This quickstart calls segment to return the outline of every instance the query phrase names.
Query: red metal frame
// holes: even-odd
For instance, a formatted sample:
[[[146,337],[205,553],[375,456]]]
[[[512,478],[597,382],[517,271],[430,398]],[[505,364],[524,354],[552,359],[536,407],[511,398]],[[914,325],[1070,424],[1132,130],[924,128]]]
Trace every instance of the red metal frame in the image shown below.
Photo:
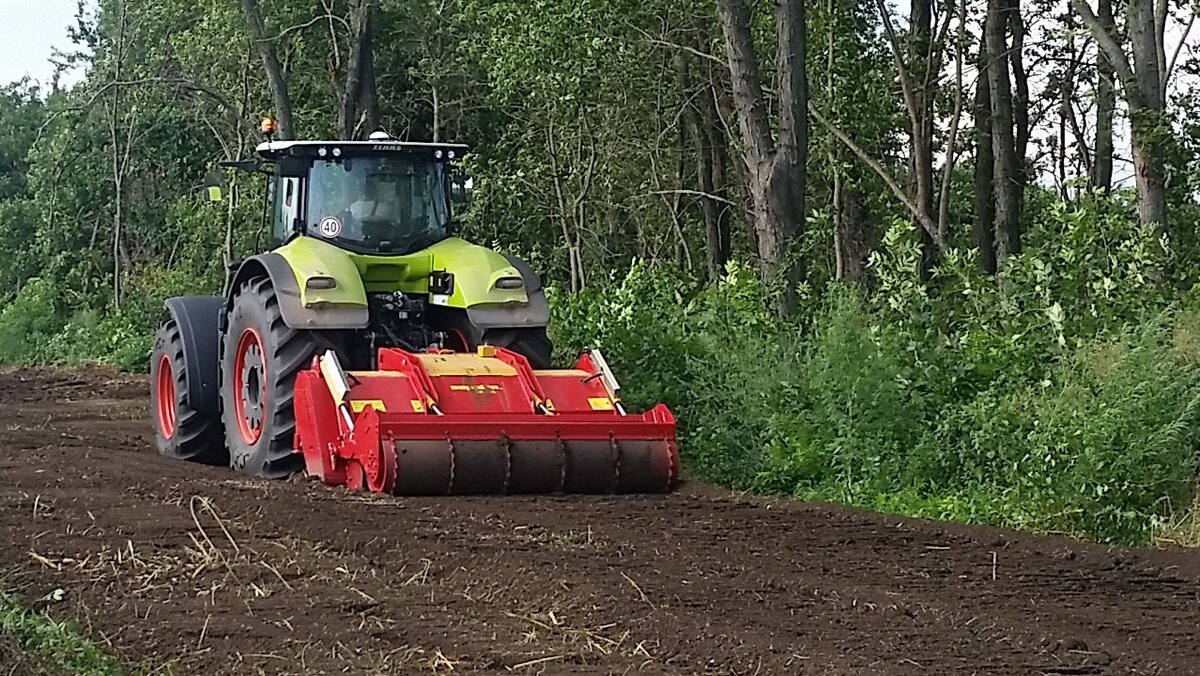
[[[308,473],[329,484],[389,494],[398,484],[398,453],[404,453],[405,466],[429,472],[445,465],[450,475],[447,491],[453,489],[455,473],[472,474],[463,463],[477,462],[474,477],[493,471],[488,459],[498,452],[505,458],[497,471],[513,472],[513,462],[533,462],[543,468],[565,452],[592,454],[580,459],[576,473],[611,467],[613,488],[622,473],[649,472],[644,482],[622,477],[628,484],[669,490],[677,480],[679,467],[673,414],[662,403],[641,414],[622,415],[600,381],[584,369],[535,372],[523,356],[497,347],[493,356],[480,355],[451,362],[434,354],[422,355],[385,347],[378,352],[379,371],[353,373],[348,402],[334,402],[315,357],[310,368],[299,373],[295,382],[296,441]],[[569,483],[566,465],[560,487]],[[424,362],[437,366],[432,376]],[[492,358],[511,368],[494,365]]]

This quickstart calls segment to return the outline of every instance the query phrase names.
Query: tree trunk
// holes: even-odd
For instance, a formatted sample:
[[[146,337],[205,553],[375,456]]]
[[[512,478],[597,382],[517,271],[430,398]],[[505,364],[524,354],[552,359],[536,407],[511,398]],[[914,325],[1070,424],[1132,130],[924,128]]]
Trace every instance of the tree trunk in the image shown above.
[[[724,163],[723,153],[716,147],[724,141],[715,109],[714,93],[711,79],[700,84],[698,92],[692,85],[686,57],[681,53],[677,58],[677,70],[680,80],[681,91],[688,101],[683,108],[684,121],[688,131],[696,164],[696,185],[701,194],[698,200],[705,224],[706,242],[706,272],[710,282],[719,279],[723,273],[729,254],[728,211],[724,202],[723,187],[719,179],[723,172],[719,165]]]
[[[1097,110],[1094,150],[1095,156],[1090,184],[1106,193],[1111,190],[1112,182],[1114,149],[1113,126],[1115,107],[1115,94],[1114,69],[1103,49],[1098,49],[1097,60],[1096,106]],[[1098,7],[1100,23],[1104,30],[1110,33],[1115,32],[1115,21],[1112,9],[1112,0],[1099,0]]]
[[[1059,181],[1061,196],[1064,201],[1069,201],[1073,198],[1068,183],[1069,169],[1068,150],[1069,146],[1067,132],[1070,130],[1078,162],[1089,179],[1089,183],[1094,186],[1095,176],[1092,151],[1089,146],[1075,108],[1078,90],[1077,82],[1082,62],[1081,50],[1077,48],[1075,17],[1071,12],[1064,17],[1064,27],[1068,33],[1067,44],[1067,63],[1060,86]]]
[[[1007,258],[1020,252],[1020,219],[1019,168],[1014,135],[1014,122],[1012,92],[1009,76],[1008,46],[1005,34],[1006,25],[1005,14],[1006,0],[989,0],[984,32],[989,59],[988,72],[994,162],[995,212],[995,231],[997,239],[997,265],[1002,266]]]
[[[374,83],[371,30],[371,0],[356,0],[351,4],[350,23],[352,30],[351,42],[346,69],[346,80],[340,103],[338,125],[344,139],[361,138],[374,131],[379,119],[379,109]]]
[[[717,218],[714,228],[707,229],[709,248],[713,253],[713,261],[723,275],[726,264],[732,256],[732,244],[731,239],[734,211],[730,198],[729,183],[729,155],[727,130],[723,123],[721,109],[724,89],[719,87],[710,63],[709,72],[708,94],[705,98],[706,106],[701,106],[702,118],[708,130],[708,144],[713,192],[713,199],[705,200],[717,209]]]
[[[1142,223],[1163,226],[1166,221],[1166,204],[1163,147],[1164,136],[1169,133],[1163,113],[1164,103],[1162,92],[1161,46],[1157,37],[1154,0],[1129,0],[1127,22],[1138,89],[1138,106],[1130,105],[1132,151],[1136,183],[1139,195],[1138,213]]]
[[[846,278],[847,267],[843,231],[844,217],[841,170],[838,163],[836,146],[832,143],[828,143],[826,148],[828,165],[831,176],[832,236],[835,262],[834,271],[834,279],[840,281]],[[826,38],[826,78],[825,89],[826,105],[832,109],[835,103],[835,58],[837,37],[840,31],[835,18],[834,0],[826,0],[825,8]]]
[[[1131,119],[1131,141],[1136,183],[1139,197],[1138,212],[1142,224],[1159,228],[1165,225],[1167,215],[1164,148],[1170,129],[1164,115],[1165,73],[1161,65],[1164,61],[1163,36],[1165,5],[1159,4],[1157,9],[1153,0],[1128,0],[1126,22],[1133,60],[1131,64],[1113,31],[1108,29],[1085,0],[1072,0],[1072,5],[1089,29],[1121,84]]]
[[[375,39],[374,34],[374,23],[369,21],[367,31],[364,40],[365,44],[362,65],[362,72],[359,107],[362,123],[359,136],[364,137],[379,129],[382,123],[382,116],[377,87],[373,51]]]
[[[1018,219],[1023,210],[1025,190],[1029,182],[1030,167],[1028,166],[1027,151],[1030,135],[1029,99],[1028,76],[1023,61],[1025,34],[1025,24],[1021,13],[1020,0],[1007,0],[1007,25],[1012,37],[1011,46],[1007,53],[1013,79],[1013,97],[1012,101],[1014,130],[1014,141],[1016,160],[1016,181]]]
[[[803,234],[805,204],[807,147],[807,86],[805,66],[805,18],[803,0],[779,0],[775,7],[777,40],[776,71],[779,113],[776,138],[772,138],[757,60],[752,41],[750,9],[744,0],[716,0],[725,35],[730,74],[754,214],[755,232],[763,277],[771,284],[782,274],[785,286],[779,310],[782,315],[792,315],[797,309],[797,289],[804,276],[803,264],[792,248]]]
[[[910,164],[913,174],[911,198],[919,209],[930,219],[935,219],[934,156],[934,93],[929,86],[934,81],[927,73],[937,59],[933,58],[933,0],[911,0],[912,31],[915,38],[914,49],[917,55],[912,61],[912,71],[925,74],[920,80],[921,86],[913,93],[916,107],[914,128],[910,130],[911,148]],[[928,277],[936,263],[937,251],[932,232],[920,227],[921,272],[923,277]]]
[[[798,308],[797,290],[805,275],[803,263],[796,246],[803,237],[806,207],[808,140],[807,104],[808,98],[806,58],[807,54],[805,0],[780,0],[776,6],[776,23],[778,47],[776,58],[779,99],[778,131],[770,191],[780,223],[781,239],[779,251],[780,260],[786,264],[786,285],[781,311],[783,315],[794,315]]]
[[[115,201],[113,219],[114,230],[112,246],[113,266],[113,298],[114,304],[118,309],[121,305],[122,291],[122,246],[123,200],[123,180],[118,176],[114,174],[114,181]]]
[[[842,183],[838,192],[839,201],[837,208],[840,213],[837,236],[841,266],[841,279],[865,288],[870,284],[870,274],[868,263],[870,253],[876,248],[875,232],[865,195],[855,186]]]
[[[994,160],[991,123],[990,87],[987,68],[988,58],[986,47],[981,45],[979,58],[980,68],[974,100],[975,162],[974,171],[974,225],[975,241],[979,251],[979,269],[986,274],[994,274],[997,270],[994,227]]]
[[[275,110],[276,137],[281,140],[293,140],[292,107],[286,81],[284,77],[282,67],[278,59],[274,43],[266,38],[263,20],[257,0],[241,0],[241,5],[246,16],[249,35],[262,60]]]
[[[120,308],[122,299],[122,274],[126,269],[122,264],[125,257],[122,241],[123,235],[124,182],[128,161],[130,140],[126,133],[123,147],[121,135],[118,130],[122,115],[123,69],[126,46],[127,8],[123,0],[117,4],[118,15],[114,49],[113,91],[110,104],[108,124],[109,128],[112,176],[114,195],[112,254],[113,262],[113,301],[115,306]]]

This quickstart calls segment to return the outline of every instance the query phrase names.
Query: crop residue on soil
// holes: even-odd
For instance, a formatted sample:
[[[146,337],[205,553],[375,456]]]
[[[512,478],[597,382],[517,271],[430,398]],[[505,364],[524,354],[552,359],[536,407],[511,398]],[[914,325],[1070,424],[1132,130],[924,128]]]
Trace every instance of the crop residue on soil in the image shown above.
[[[91,639],[127,662],[171,666],[178,674],[314,673],[1007,674],[1200,673],[1200,553],[1115,550],[1063,540],[866,514],[844,509],[739,498],[714,489],[687,489],[672,496],[392,499],[328,489],[304,480],[268,484],[223,470],[160,459],[151,449],[144,378],[90,371],[14,370],[0,372],[0,525],[6,536],[0,555],[0,581],[34,605],[51,589],[67,590],[53,616],[74,620]],[[0,641],[0,657],[13,649]]]

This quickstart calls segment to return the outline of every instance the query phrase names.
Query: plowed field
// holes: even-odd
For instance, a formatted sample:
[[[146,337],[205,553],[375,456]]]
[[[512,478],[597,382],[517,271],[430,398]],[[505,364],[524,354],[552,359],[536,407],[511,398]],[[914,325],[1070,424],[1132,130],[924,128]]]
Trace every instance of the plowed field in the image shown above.
[[[175,674],[327,673],[730,674],[1200,674],[1200,552],[1111,549],[1062,539],[924,522],[824,506],[745,498],[693,484],[670,496],[398,499],[347,493],[300,480],[273,483],[251,480],[224,469],[178,463],[155,455],[149,434],[146,379],[95,370],[71,371],[0,371],[0,584],[38,608],[45,594],[61,588],[66,596],[50,613],[77,622],[83,633],[126,663],[171,667]],[[0,663],[20,657],[0,636]]]

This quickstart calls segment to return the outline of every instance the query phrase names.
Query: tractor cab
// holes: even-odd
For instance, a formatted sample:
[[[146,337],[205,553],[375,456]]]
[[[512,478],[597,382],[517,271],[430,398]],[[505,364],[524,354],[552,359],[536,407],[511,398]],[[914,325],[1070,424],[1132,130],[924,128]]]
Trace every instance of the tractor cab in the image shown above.
[[[266,141],[256,148],[260,156],[275,167],[268,193],[272,239],[276,245],[298,236],[314,237],[355,253],[378,255],[405,255],[430,246],[455,234],[452,204],[466,200],[467,182],[454,168],[454,163],[467,149],[465,145],[400,142],[379,131],[366,141]]]

